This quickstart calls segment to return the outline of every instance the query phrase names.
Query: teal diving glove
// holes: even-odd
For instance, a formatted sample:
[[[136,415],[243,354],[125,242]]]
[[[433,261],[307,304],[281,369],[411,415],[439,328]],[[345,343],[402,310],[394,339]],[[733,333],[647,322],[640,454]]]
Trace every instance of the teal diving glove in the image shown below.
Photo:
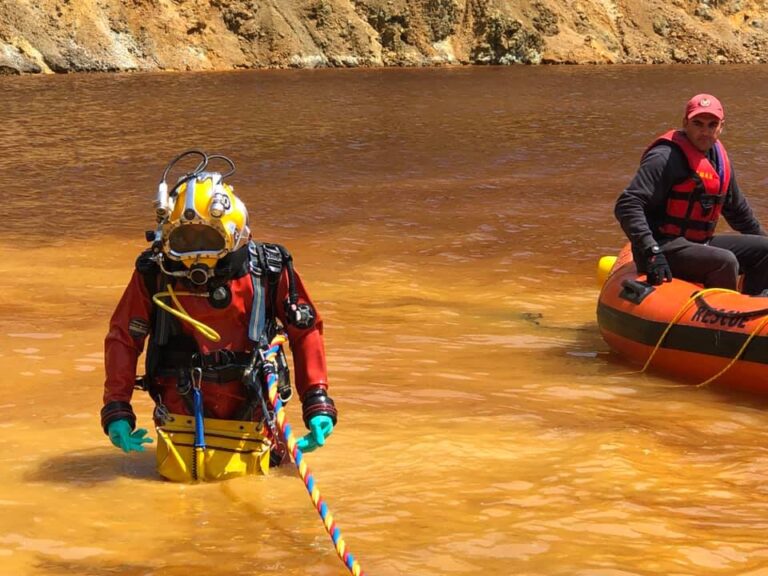
[[[107,431],[110,439],[113,445],[127,453],[133,451],[143,452],[144,448],[143,444],[153,442],[152,438],[147,437],[147,429],[137,429],[132,432],[130,422],[125,419],[119,419],[109,424]]]
[[[328,415],[319,414],[311,417],[309,421],[309,426],[310,432],[306,435],[297,441],[297,447],[303,452],[310,452],[324,445],[326,440],[331,434],[334,427],[333,420]]]

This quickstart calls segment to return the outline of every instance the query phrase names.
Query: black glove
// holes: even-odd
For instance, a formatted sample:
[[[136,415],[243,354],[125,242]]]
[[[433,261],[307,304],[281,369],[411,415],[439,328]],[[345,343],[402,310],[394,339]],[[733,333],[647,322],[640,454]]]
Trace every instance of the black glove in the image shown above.
[[[666,258],[658,246],[654,246],[647,251],[646,272],[647,282],[652,285],[659,285],[665,282],[670,282],[673,277],[670,267]]]
[[[305,393],[302,399],[302,405],[303,419],[307,429],[311,429],[311,421],[314,416],[319,415],[324,415],[329,417],[334,426],[337,422],[337,411],[334,401],[328,396],[326,388],[320,385],[311,387]]]

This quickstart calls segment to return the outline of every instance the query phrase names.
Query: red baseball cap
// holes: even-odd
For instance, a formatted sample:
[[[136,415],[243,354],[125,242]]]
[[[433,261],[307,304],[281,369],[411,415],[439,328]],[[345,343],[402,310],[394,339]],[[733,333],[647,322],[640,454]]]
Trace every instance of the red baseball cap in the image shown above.
[[[722,121],[724,117],[724,110],[720,101],[715,97],[709,94],[698,94],[689,100],[686,105],[685,112],[685,119],[689,119],[700,114],[710,114]]]

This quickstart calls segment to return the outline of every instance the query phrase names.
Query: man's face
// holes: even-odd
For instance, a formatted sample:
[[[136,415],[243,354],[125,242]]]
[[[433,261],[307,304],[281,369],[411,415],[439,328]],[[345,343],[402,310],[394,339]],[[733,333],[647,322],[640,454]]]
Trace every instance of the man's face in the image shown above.
[[[724,121],[711,114],[703,113],[684,120],[683,127],[688,138],[697,149],[705,153],[711,148],[719,137],[723,127]]]

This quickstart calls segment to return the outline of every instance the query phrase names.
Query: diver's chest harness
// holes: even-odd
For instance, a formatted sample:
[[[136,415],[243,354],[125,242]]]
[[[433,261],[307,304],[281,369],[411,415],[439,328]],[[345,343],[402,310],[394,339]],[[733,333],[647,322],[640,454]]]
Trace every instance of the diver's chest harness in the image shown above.
[[[264,368],[264,353],[271,341],[282,329],[276,314],[278,285],[284,269],[288,277],[288,296],[283,303],[286,321],[300,329],[308,329],[315,325],[316,313],[309,303],[299,303],[292,257],[286,248],[280,245],[250,241],[247,246],[231,254],[208,283],[208,300],[211,307],[223,309],[231,304],[232,296],[228,281],[249,274],[253,287],[253,298],[248,326],[248,337],[253,351],[234,351],[222,349],[203,354],[194,337],[182,331],[178,320],[158,306],[154,306],[151,320],[153,327],[145,361],[145,376],[137,380],[137,387],[149,392],[156,404],[155,419],[162,421],[166,414],[157,380],[160,376],[175,378],[178,392],[192,414],[193,406],[193,388],[203,382],[215,384],[242,380],[248,397],[241,412],[234,419],[250,420],[255,407],[266,408],[263,395],[261,373]],[[141,254],[136,263],[137,270],[142,276],[150,298],[176,279],[163,273],[151,249]],[[286,403],[291,396],[290,373],[284,351],[280,348],[277,358],[278,391],[282,400]]]

